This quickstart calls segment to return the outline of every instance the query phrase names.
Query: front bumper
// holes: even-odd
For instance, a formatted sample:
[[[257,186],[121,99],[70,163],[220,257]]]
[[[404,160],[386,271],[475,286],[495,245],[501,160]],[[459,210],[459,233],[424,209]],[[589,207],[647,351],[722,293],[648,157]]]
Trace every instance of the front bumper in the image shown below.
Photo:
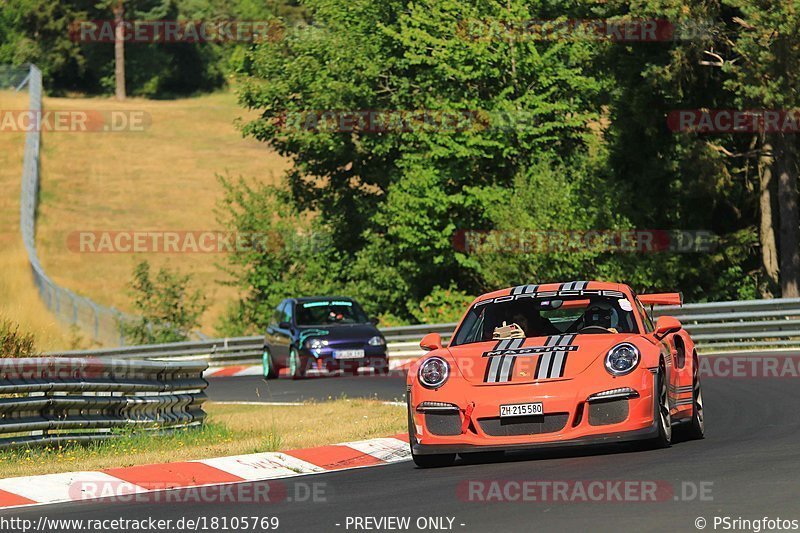
[[[454,380],[438,390],[427,390],[415,384],[409,392],[410,427],[409,431],[412,450],[417,455],[490,451],[509,451],[617,443],[655,438],[659,431],[656,413],[655,374],[647,368],[641,367],[629,375],[615,378],[591,373],[564,380],[549,380],[524,384],[471,384],[461,380]],[[587,400],[591,395],[617,388],[629,388],[635,390],[638,396],[627,399],[626,412],[622,418],[601,423],[590,419],[592,405]],[[425,413],[417,411],[417,407],[424,401],[452,403],[458,407],[458,424],[462,429],[455,434],[436,434],[438,428],[431,428]],[[539,429],[527,433],[509,430],[502,434],[497,430],[517,423],[520,419],[499,419],[500,404],[542,402],[545,416],[528,418],[527,427]],[[547,417],[557,417],[564,422],[548,428]],[[472,407],[468,422],[466,413],[471,403]]]
[[[387,363],[387,355],[385,346],[367,346],[362,349],[364,349],[364,356],[360,358],[352,358],[338,359],[334,357],[333,350],[327,348],[319,350],[313,350],[304,348],[300,350],[300,354],[317,361],[317,366],[337,366],[358,364],[360,366],[373,366]]]
[[[413,454],[418,455],[424,455],[454,453],[469,453],[493,451],[517,451],[551,449],[575,446],[584,446],[612,444],[652,439],[658,436],[659,429],[656,420],[649,427],[637,430],[586,436],[567,440],[508,445],[504,444],[485,444],[481,445],[461,444],[444,444],[440,445],[432,444],[425,445],[411,443]]]

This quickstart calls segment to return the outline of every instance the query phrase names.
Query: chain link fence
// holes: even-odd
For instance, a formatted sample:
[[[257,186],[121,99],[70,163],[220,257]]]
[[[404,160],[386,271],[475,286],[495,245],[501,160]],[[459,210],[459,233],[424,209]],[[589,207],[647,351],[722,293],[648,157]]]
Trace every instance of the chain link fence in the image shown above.
[[[115,309],[102,306],[85,297],[80,296],[54,282],[45,272],[39,260],[35,240],[35,228],[39,189],[39,172],[41,137],[40,128],[33,122],[26,134],[20,203],[20,229],[34,280],[43,301],[48,308],[63,323],[76,326],[98,343],[109,345],[125,345],[125,340],[120,321],[127,317]],[[0,84],[4,87],[12,87],[18,91],[27,86],[29,97],[29,111],[32,117],[41,117],[43,88],[41,71],[34,65],[30,65],[27,71],[9,67],[0,68]]]

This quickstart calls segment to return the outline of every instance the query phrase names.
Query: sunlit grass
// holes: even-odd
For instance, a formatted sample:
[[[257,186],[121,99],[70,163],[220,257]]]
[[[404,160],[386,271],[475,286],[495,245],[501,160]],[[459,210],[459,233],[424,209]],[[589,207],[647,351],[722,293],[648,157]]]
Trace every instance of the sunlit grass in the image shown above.
[[[310,403],[298,406],[225,405],[209,403],[205,406],[210,417],[202,429],[189,429],[158,436],[137,432],[124,432],[116,439],[85,445],[67,445],[29,448],[0,451],[0,478],[73,471],[92,470],[263,452],[289,450],[392,435],[406,431],[404,408],[372,400],[337,400],[332,402]]]
[[[105,305],[132,312],[128,285],[135,262],[148,258],[156,267],[164,264],[195,275],[195,285],[205,290],[210,306],[203,320],[203,330],[213,334],[213,325],[237,292],[216,282],[225,279],[216,265],[225,261],[219,254],[81,254],[68,249],[67,236],[76,231],[220,230],[213,211],[220,193],[216,175],[242,176],[268,182],[278,182],[290,163],[257,141],[243,138],[234,125],[235,118],[252,116],[238,107],[232,91],[171,101],[132,99],[122,103],[109,98],[45,98],[45,110],[101,111],[143,111],[153,123],[143,132],[95,133],[43,132],[42,137],[41,184],[37,237],[40,258],[48,274],[61,285]],[[38,301],[19,236],[19,194],[24,142],[24,133],[0,132],[0,297],[0,313],[18,316],[22,327],[38,335],[45,349],[70,347],[73,338],[68,329],[58,325]],[[2,90],[0,94],[0,109],[21,110],[28,108],[28,94]]]

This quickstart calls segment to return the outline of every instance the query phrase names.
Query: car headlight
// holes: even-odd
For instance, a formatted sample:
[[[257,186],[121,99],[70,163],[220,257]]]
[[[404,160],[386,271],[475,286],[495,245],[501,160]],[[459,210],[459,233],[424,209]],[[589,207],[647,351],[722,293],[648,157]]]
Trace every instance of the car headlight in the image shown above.
[[[444,359],[435,356],[429,358],[422,363],[418,371],[418,377],[420,382],[424,387],[433,389],[441,387],[447,380],[449,376],[449,365]]]
[[[375,336],[371,338],[370,338],[368,342],[369,345],[374,346],[383,346],[387,345],[385,339],[381,336]]]
[[[305,343],[305,347],[309,349],[315,350],[319,350],[328,345],[329,344],[327,340],[317,338],[308,339]]]
[[[605,364],[606,369],[612,376],[621,376],[626,375],[633,371],[639,363],[640,355],[638,348],[632,344],[628,343],[622,343],[613,347],[606,355]]]

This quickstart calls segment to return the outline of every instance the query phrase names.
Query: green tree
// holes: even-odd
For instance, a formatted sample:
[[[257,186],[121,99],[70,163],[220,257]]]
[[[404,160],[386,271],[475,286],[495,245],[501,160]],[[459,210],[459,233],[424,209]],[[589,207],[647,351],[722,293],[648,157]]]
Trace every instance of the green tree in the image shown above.
[[[150,265],[146,260],[136,264],[131,285],[131,295],[134,301],[134,306],[138,316],[121,324],[126,340],[129,344],[148,344],[184,341],[189,339],[191,332],[199,326],[200,319],[207,307],[203,293],[198,290],[190,290],[191,275],[183,275],[161,267],[153,278]]]

